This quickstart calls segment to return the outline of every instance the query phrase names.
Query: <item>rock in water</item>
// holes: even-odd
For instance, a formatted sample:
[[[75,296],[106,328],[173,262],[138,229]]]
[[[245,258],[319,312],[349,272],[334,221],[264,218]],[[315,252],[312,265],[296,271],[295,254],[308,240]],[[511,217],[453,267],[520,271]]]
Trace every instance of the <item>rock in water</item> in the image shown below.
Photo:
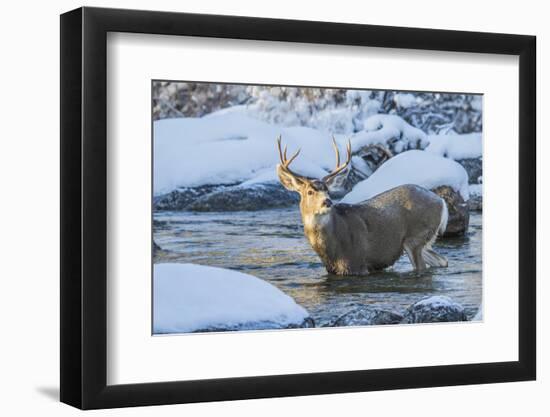
[[[205,212],[210,211],[250,211],[286,207],[297,204],[299,200],[298,194],[286,190],[278,183],[259,183],[246,186],[238,185],[209,185],[192,188],[182,188],[157,198],[154,203],[155,210],[184,210]]]
[[[444,296],[432,296],[423,299],[408,307],[404,315],[403,323],[422,323],[445,322],[451,322],[466,321],[467,319],[465,311],[462,305],[458,304],[448,297]]]
[[[188,205],[192,203],[201,197],[210,193],[222,190],[232,186],[233,185],[202,185],[204,186],[192,187],[186,187],[175,190],[165,195],[159,196],[154,199],[154,206],[155,210],[186,210]]]
[[[403,320],[403,316],[397,312],[380,309],[370,306],[363,306],[352,310],[336,319],[334,322],[329,324],[330,327],[353,326],[381,325],[390,324],[398,324]]]
[[[440,186],[430,190],[445,200],[447,204],[449,216],[446,230],[443,236],[459,236],[463,235],[467,232],[469,223],[469,207],[468,202],[464,201],[461,195],[449,186]]]
[[[278,183],[264,183],[260,184],[254,184],[246,187],[240,186],[230,187],[210,193],[199,198],[187,206],[187,210],[207,212],[212,211],[250,211],[286,207],[297,204],[299,200],[298,194],[285,189]]]

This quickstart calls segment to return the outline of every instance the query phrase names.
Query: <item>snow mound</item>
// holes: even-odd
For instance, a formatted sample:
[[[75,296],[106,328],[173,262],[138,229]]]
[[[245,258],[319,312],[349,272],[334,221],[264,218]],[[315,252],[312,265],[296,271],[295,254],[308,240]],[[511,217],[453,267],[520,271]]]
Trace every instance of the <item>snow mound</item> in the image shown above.
[[[455,160],[458,160],[472,158],[480,158],[482,155],[482,133],[459,134],[440,135],[432,135],[428,136],[429,144],[425,151]]]
[[[334,154],[330,133],[306,127],[283,127],[272,125],[236,112],[222,111],[200,118],[180,118],[155,121],[154,126],[154,194],[160,195],[181,187],[194,187],[213,184],[233,184],[261,177],[256,182],[266,179],[273,181],[275,177],[275,167],[279,161],[276,139],[280,134],[284,144],[288,146],[289,155],[301,148],[301,154],[293,163],[293,170],[303,175],[311,177],[321,177],[334,167]],[[342,136],[336,136],[340,149],[344,152],[346,139]]]
[[[296,304],[294,300],[272,285],[256,277],[235,271],[219,268],[190,264],[167,264],[154,265],[154,320],[153,329],[154,333],[183,333],[201,330],[246,330],[276,328],[283,328],[300,325],[309,315],[304,308]]]
[[[351,138],[352,144],[352,148],[354,152],[365,146],[376,144],[380,144],[387,145],[390,140],[398,141],[392,145],[392,150],[396,153],[400,153],[405,150],[419,148],[423,149],[428,145],[427,136],[423,131],[410,125],[403,119],[396,115],[379,114],[369,117],[364,124],[365,130],[356,134]]]
[[[460,193],[465,202],[469,199],[468,175],[465,169],[457,162],[425,151],[411,150],[400,154],[387,161],[368,178],[360,182],[340,202],[352,204],[359,203],[400,185],[409,184],[415,184],[430,189],[445,185]]]

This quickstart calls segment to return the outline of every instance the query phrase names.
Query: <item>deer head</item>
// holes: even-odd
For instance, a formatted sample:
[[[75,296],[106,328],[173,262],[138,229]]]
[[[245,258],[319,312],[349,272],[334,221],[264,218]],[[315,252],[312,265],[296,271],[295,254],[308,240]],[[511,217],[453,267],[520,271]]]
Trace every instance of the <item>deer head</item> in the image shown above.
[[[277,172],[281,183],[287,190],[298,192],[301,198],[300,207],[303,215],[310,214],[323,214],[328,212],[333,204],[328,194],[327,181],[339,174],[347,168],[351,160],[351,144],[348,140],[347,149],[347,157],[345,162],[340,165],[340,157],[338,148],[335,140],[333,136],[333,145],[336,156],[336,167],[332,172],[320,179],[308,178],[295,173],[288,167],[300,153],[300,148],[289,160],[287,157],[287,147],[281,148],[281,136],[277,140],[280,162],[277,166]]]

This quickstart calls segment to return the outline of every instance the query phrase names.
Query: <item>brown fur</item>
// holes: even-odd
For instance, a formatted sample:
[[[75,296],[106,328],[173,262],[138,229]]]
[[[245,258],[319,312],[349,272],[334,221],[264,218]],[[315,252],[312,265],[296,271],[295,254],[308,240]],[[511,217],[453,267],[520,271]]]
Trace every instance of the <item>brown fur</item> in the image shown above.
[[[300,209],[304,226],[304,233],[312,247],[321,259],[329,273],[341,275],[361,275],[392,266],[405,250],[415,270],[424,270],[427,263],[432,266],[447,266],[446,259],[434,252],[431,246],[446,221],[446,206],[442,199],[427,189],[414,185],[403,185],[389,190],[359,204],[332,204],[326,186],[322,181],[295,176],[278,166],[278,173],[282,184],[288,189],[298,192],[301,197]]]

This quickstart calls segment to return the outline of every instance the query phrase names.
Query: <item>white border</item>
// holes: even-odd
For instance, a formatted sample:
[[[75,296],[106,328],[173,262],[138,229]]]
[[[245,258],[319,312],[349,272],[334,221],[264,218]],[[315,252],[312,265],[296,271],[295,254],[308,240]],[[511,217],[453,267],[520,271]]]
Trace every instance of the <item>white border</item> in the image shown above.
[[[518,331],[518,58],[513,56],[398,50],[253,41],[229,40],[113,33],[108,36],[108,328],[108,384],[132,383],[381,368],[518,360]],[[484,323],[476,323],[236,333],[159,337],[151,337],[150,194],[151,190],[150,79],[182,79],[191,80],[439,91],[484,92]]]

